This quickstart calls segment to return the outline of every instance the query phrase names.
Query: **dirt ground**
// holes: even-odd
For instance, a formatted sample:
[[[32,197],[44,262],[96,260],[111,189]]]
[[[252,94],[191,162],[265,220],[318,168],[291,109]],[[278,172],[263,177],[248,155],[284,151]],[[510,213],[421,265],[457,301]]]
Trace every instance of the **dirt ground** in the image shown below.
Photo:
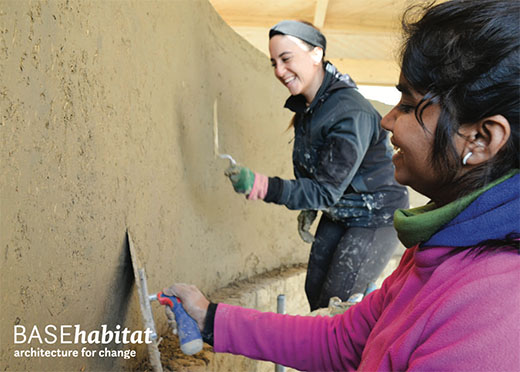
[[[170,332],[167,334],[162,336],[162,340],[159,345],[159,350],[161,354],[161,361],[164,371],[187,372],[205,372],[213,359],[214,355],[212,347],[206,344],[204,344],[202,351],[192,356],[188,356],[182,353],[179,346],[178,337]],[[145,359],[130,367],[130,371],[135,372],[153,372],[148,359]]]

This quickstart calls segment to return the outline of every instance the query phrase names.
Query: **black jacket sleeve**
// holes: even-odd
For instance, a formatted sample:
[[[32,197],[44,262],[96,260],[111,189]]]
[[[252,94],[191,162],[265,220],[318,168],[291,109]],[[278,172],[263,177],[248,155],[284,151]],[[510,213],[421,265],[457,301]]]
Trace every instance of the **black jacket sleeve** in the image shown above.
[[[288,209],[299,210],[305,209],[322,210],[335,205],[347,189],[355,175],[371,143],[372,136],[377,125],[378,117],[362,111],[350,111],[331,128],[326,142],[319,156],[319,162],[316,168],[316,172],[312,178],[300,178],[293,180],[285,180],[275,177],[269,178],[268,191],[264,201],[285,205]]]

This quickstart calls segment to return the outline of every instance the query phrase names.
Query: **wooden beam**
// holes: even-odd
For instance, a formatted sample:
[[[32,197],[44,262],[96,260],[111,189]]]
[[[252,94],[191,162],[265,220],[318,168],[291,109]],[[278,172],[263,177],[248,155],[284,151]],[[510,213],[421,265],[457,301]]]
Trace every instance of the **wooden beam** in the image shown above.
[[[316,4],[314,18],[313,24],[317,27],[321,29],[324,26],[329,0],[316,0]]]
[[[378,60],[356,59],[349,59],[344,58],[340,59],[330,59],[330,62],[334,64],[340,72],[349,74],[357,84],[371,85],[395,86],[398,82],[400,69],[396,61],[388,60]]]

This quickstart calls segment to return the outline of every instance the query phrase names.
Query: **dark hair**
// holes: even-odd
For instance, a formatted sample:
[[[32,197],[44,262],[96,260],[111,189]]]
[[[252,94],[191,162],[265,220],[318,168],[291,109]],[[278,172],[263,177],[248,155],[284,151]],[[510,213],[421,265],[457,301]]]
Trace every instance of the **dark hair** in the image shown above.
[[[457,247],[453,249],[450,253],[450,255],[454,255],[461,252],[465,252],[467,256],[477,256],[498,251],[507,251],[516,252],[520,254],[520,234],[514,232],[507,235],[502,239],[491,239],[483,241],[479,243],[475,246],[467,246]]]
[[[520,114],[520,55],[519,50],[520,36],[520,0],[453,0],[438,5],[430,4],[410,7],[404,14],[402,21],[405,38],[401,53],[401,71],[413,89],[425,96],[415,110],[415,115],[423,127],[422,114],[425,108],[433,103],[439,104],[441,111],[436,128],[431,159],[432,166],[446,176],[444,181],[459,185],[458,196],[467,194],[493,181],[514,168],[520,168],[519,132]],[[475,168],[458,178],[461,162],[452,140],[462,126],[496,114],[503,115],[509,122],[512,131],[509,140],[493,159]]]
[[[298,39],[306,46],[309,51],[313,50],[316,47],[320,47],[323,51],[322,63],[324,60],[327,42],[325,37],[319,28],[310,22],[303,20],[286,20],[280,22],[269,30],[269,39],[276,35],[284,35],[296,37]]]

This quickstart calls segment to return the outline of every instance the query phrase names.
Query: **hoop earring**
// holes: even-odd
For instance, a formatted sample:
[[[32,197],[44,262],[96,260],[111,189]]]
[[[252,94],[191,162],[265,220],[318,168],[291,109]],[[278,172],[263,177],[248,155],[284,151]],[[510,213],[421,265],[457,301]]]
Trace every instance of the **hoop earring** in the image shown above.
[[[472,156],[472,152],[471,151],[467,153],[462,160],[462,163],[464,166],[467,165],[467,160]]]

